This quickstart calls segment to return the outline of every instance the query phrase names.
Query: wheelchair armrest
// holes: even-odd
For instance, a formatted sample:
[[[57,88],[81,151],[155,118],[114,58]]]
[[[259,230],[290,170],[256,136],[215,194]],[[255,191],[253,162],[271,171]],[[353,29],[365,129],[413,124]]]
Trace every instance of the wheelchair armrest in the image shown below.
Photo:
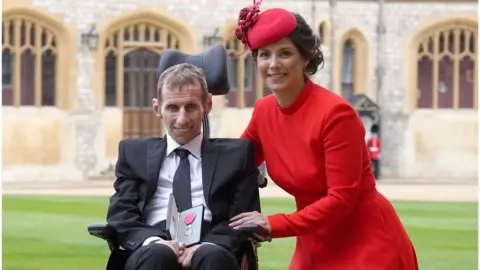
[[[113,240],[114,236],[114,229],[108,224],[98,223],[94,223],[96,224],[89,224],[88,227],[88,233],[93,236],[95,236],[104,240],[108,242]]]
[[[257,182],[258,182],[259,187],[261,188],[265,188],[268,184],[268,179],[266,177],[260,176]]]
[[[238,230],[243,234],[247,236],[248,237],[252,238],[257,242],[262,242],[269,241],[268,236],[268,232],[266,229],[259,225],[253,224],[245,224],[240,226]]]

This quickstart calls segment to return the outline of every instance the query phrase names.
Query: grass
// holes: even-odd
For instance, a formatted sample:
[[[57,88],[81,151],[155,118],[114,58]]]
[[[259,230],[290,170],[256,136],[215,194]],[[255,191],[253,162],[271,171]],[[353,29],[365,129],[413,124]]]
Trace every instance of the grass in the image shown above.
[[[105,241],[89,236],[85,229],[88,223],[104,222],[108,198],[102,197],[3,196],[3,269],[14,270],[64,270],[103,269],[108,253]],[[406,227],[416,248],[421,270],[477,269],[477,203],[439,203],[395,202],[394,205]],[[276,240],[272,243],[264,243],[259,251],[261,270],[280,270],[287,269],[294,246],[294,238]],[[264,199],[262,207],[265,213],[290,212],[294,210],[293,200],[285,199]]]

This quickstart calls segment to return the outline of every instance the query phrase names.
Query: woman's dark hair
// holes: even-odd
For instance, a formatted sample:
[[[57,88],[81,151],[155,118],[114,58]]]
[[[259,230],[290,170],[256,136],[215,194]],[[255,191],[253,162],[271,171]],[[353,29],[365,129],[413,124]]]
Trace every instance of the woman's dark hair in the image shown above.
[[[324,57],[321,51],[320,46],[320,40],[318,36],[314,32],[301,15],[297,13],[293,13],[295,17],[297,22],[296,27],[292,33],[288,36],[293,43],[299,51],[301,55],[307,59],[308,61],[305,72],[309,76],[314,75],[318,70],[321,64],[323,68],[324,61]],[[258,50],[254,50],[252,53],[253,58],[257,59]]]

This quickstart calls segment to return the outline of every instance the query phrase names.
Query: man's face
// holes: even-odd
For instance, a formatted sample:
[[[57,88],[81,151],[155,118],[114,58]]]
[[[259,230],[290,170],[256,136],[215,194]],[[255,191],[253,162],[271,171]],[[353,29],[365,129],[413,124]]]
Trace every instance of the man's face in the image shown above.
[[[197,80],[195,83],[185,85],[180,88],[174,89],[169,89],[165,87],[162,92],[162,98],[160,102],[154,98],[152,101],[153,108],[156,114],[162,118],[168,133],[176,141],[180,144],[186,144],[199,134],[201,131],[203,117],[210,112],[212,105],[211,97],[209,94],[207,101],[204,103],[203,91],[200,83]]]

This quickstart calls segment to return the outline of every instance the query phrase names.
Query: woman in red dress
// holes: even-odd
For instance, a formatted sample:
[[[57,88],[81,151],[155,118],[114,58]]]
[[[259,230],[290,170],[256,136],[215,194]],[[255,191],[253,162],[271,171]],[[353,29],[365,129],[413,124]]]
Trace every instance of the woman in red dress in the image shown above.
[[[276,184],[295,198],[297,209],[295,213],[278,213],[266,217],[258,212],[243,213],[233,218],[230,225],[234,229],[245,223],[256,223],[267,229],[271,238],[296,237],[296,246],[289,270],[323,269],[332,270],[417,270],[418,266],[414,248],[396,212],[390,202],[377,191],[364,138],[365,132],[362,122],[354,108],[343,98],[311,81],[308,76],[313,75],[324,61],[319,46],[319,39],[301,16],[282,9],[270,9],[260,13],[258,2],[253,5],[241,10],[236,36],[251,52],[264,83],[274,93],[257,101],[251,120],[241,137],[254,141],[257,166],[265,161],[269,175]]]

